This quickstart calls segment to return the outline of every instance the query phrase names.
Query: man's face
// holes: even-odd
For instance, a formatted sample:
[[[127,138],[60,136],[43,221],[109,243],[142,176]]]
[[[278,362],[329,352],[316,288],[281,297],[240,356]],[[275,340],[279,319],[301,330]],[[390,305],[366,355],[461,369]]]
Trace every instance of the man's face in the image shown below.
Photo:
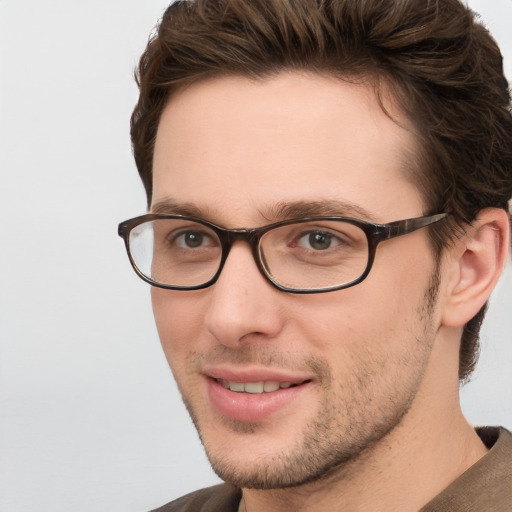
[[[353,288],[322,294],[300,295],[277,291],[259,272],[247,243],[235,242],[218,282],[207,289],[194,291],[152,290],[154,313],[165,353],[214,469],[224,479],[244,487],[272,488],[296,485],[320,477],[330,469],[358,455],[398,425],[417,404],[437,326],[432,314],[435,291],[432,284],[435,267],[425,229],[380,244],[372,271],[365,281]],[[242,78],[217,78],[195,84],[175,94],[163,112],[155,144],[153,211],[190,213],[229,228],[252,228],[280,220],[277,214],[287,208],[293,217],[332,214],[383,223],[423,215],[420,193],[407,178],[404,154],[414,150],[413,136],[385,116],[370,86],[350,84],[334,78],[292,73],[257,82]]]

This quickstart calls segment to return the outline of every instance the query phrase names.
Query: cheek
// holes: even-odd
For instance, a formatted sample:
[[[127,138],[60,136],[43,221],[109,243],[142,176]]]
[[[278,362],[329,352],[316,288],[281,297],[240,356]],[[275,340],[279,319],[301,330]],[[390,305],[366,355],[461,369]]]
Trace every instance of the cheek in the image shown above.
[[[334,357],[349,358],[362,347],[387,351],[399,350],[405,345],[413,343],[415,338],[424,331],[426,292],[430,284],[432,261],[422,261],[412,258],[408,260],[402,257],[397,264],[396,253],[392,259],[383,250],[367,279],[355,287],[324,294],[297,297],[287,314],[294,316],[298,333],[306,334],[318,349],[332,353]]]
[[[198,349],[201,338],[204,314],[201,307],[201,301],[196,298],[194,292],[180,292],[153,287],[151,291],[152,305],[157,328],[163,349],[171,369],[175,371],[189,353]]]

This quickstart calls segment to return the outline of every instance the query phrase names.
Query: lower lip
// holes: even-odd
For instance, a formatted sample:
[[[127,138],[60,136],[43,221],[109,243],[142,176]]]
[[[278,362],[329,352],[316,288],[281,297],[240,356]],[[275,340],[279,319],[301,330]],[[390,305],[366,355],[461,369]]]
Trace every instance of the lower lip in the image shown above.
[[[231,419],[247,422],[256,422],[261,421],[267,418],[271,415],[285,408],[310,386],[308,382],[300,385],[267,393],[255,394],[235,392],[225,388],[214,379],[208,377],[208,392],[209,398],[215,409],[224,416]]]

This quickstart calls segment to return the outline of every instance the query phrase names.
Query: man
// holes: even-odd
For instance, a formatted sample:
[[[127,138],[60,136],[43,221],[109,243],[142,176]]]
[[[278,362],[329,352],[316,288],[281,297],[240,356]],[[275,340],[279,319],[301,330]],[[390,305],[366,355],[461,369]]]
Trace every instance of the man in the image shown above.
[[[196,492],[163,507],[160,511],[449,511],[512,510],[512,435],[503,428],[473,429],[463,417],[458,400],[459,380],[467,379],[475,365],[479,330],[489,296],[502,271],[510,245],[508,203],[512,193],[512,116],[499,48],[459,0],[331,0],[201,0],[171,4],[142,57],[139,70],[140,97],[132,118],[132,138],[136,162],[147,192],[150,213],[119,225],[132,263],[140,277],[152,284],[153,308],[163,348],[213,468],[227,484]]]

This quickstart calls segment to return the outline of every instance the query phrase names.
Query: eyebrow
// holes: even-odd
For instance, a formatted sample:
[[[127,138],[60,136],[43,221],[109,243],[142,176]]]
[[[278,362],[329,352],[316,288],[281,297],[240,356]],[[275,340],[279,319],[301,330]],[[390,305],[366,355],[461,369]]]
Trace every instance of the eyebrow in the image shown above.
[[[264,216],[270,220],[285,220],[289,219],[319,216],[332,216],[347,217],[371,221],[376,219],[375,215],[358,205],[347,201],[335,200],[324,200],[320,201],[308,201],[282,202],[270,208],[268,212]]]
[[[190,216],[204,218],[209,210],[205,210],[198,208],[195,204],[187,202],[181,203],[171,199],[165,199],[155,203],[155,204],[151,206],[151,213],[159,214],[178,215]]]
[[[375,221],[375,215],[358,205],[347,201],[334,200],[308,201],[302,200],[301,201],[285,202],[280,202],[274,205],[268,206],[258,210],[261,216],[267,221],[272,222],[297,218],[325,216],[330,216],[347,217],[370,221]],[[201,208],[194,204],[189,202],[182,203],[170,198],[167,198],[155,203],[151,208],[151,212],[159,214],[193,216],[214,222],[217,216],[210,208]]]

